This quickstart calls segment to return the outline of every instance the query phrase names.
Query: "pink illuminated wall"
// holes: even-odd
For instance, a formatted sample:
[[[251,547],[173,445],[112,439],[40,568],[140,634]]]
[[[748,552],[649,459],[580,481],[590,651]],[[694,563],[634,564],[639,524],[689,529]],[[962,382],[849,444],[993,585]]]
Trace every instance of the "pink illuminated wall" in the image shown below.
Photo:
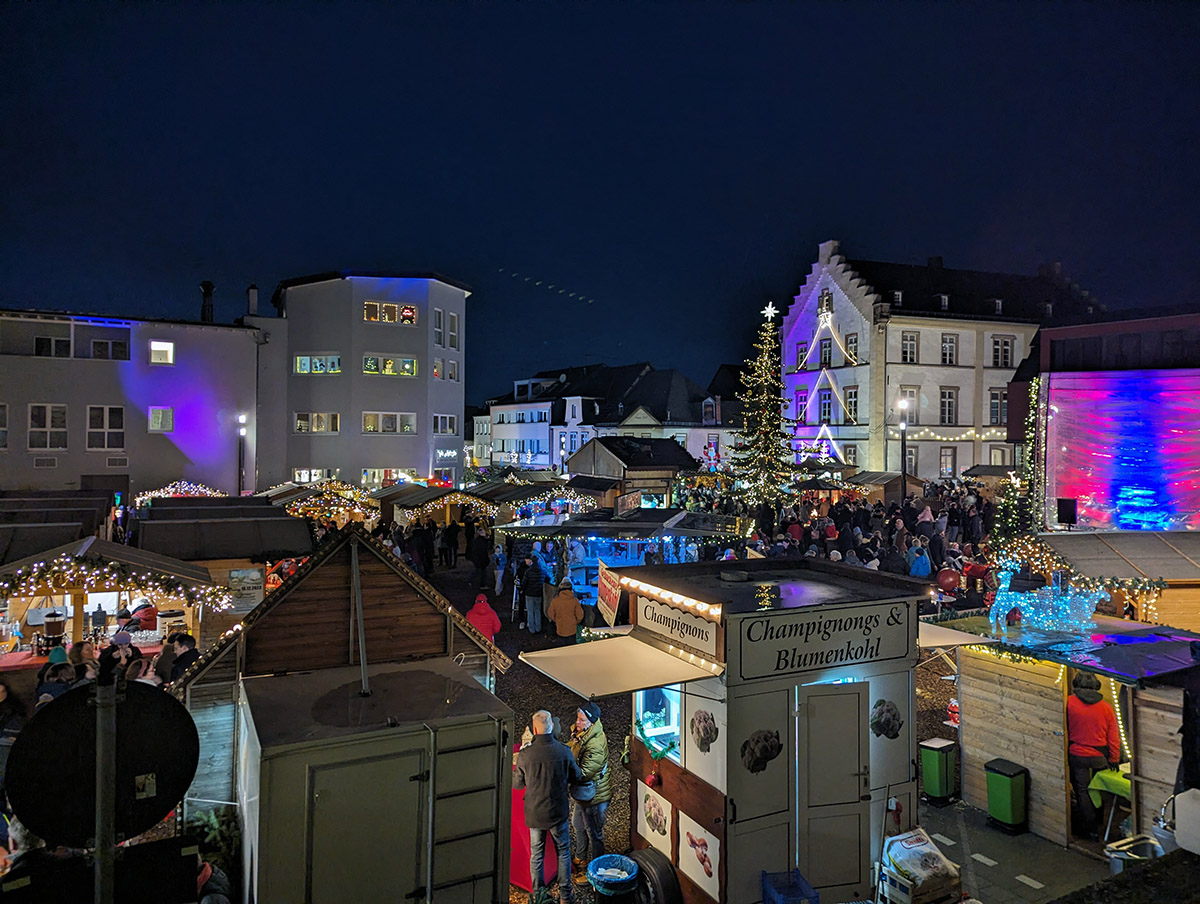
[[[1146,530],[1200,529],[1200,369],[1049,374],[1046,438],[1046,500],[1048,525],[1056,526],[1056,497],[1078,499],[1078,526],[1103,529]]]

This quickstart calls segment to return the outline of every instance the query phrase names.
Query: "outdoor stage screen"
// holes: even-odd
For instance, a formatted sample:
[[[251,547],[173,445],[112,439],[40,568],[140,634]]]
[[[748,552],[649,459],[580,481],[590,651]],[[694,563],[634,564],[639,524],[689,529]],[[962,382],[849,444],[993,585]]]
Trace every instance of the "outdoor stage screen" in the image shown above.
[[[1046,509],[1048,526],[1057,527],[1056,498],[1076,498],[1078,527],[1091,529],[1156,530],[1200,529],[1200,370],[1139,371],[1049,374],[1046,444]]]

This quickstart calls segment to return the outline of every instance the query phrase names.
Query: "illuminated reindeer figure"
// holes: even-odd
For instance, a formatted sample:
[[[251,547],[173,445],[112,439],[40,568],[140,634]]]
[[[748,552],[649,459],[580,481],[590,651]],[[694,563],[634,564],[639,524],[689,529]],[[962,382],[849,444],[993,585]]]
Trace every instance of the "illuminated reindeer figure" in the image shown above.
[[[992,630],[1007,633],[1007,614],[1015,608],[1019,613],[1022,626],[1049,630],[1085,630],[1094,626],[1093,619],[1096,607],[1100,602],[1109,598],[1107,590],[1063,590],[1056,577],[1053,585],[1030,592],[1017,592],[1009,589],[1016,568],[1007,562],[998,573],[999,584],[994,601],[989,611],[989,619]]]

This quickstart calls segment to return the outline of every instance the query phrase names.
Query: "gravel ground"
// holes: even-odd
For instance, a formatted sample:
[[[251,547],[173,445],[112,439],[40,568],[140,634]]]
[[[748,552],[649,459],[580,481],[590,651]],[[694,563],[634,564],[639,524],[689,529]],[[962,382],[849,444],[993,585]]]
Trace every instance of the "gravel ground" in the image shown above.
[[[955,674],[943,659],[923,652],[921,662],[916,671],[917,719],[918,742],[939,737],[958,741],[957,730],[942,723],[948,718],[947,711],[950,700],[957,696],[957,685],[955,681],[942,680],[942,676]],[[923,791],[922,770],[918,769],[918,791]]]
[[[547,709],[568,727],[575,721],[575,710],[582,698],[519,661],[518,653],[545,649],[556,644],[546,635],[534,636],[510,622],[511,588],[506,584],[506,592],[498,599],[488,590],[489,600],[503,622],[495,643],[514,661],[506,674],[498,675],[496,695],[514,710],[517,735],[529,724],[533,711]],[[630,846],[629,775],[620,760],[626,737],[631,731],[631,701],[628,694],[597,699],[609,746],[612,796],[607,815],[605,839],[610,852],[623,852]],[[461,558],[457,569],[438,569],[429,581],[464,613],[472,606],[477,592],[470,582],[472,567]],[[525,904],[528,896],[523,890],[510,886],[511,904]],[[576,888],[577,900],[591,902],[598,898],[589,887],[582,889]]]

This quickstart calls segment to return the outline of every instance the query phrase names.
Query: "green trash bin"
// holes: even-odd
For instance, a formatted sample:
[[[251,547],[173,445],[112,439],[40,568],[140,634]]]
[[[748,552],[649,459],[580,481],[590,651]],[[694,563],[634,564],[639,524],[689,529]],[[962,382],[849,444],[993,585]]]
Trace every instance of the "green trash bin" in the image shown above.
[[[998,758],[985,763],[985,767],[988,802],[988,823],[1009,834],[1019,834],[1028,831],[1027,800],[1029,785],[1029,772],[1027,768],[1007,760]]]
[[[942,738],[933,738],[920,742],[923,785],[925,794],[929,803],[938,807],[943,807],[950,803],[956,791],[956,778],[957,742]]]

